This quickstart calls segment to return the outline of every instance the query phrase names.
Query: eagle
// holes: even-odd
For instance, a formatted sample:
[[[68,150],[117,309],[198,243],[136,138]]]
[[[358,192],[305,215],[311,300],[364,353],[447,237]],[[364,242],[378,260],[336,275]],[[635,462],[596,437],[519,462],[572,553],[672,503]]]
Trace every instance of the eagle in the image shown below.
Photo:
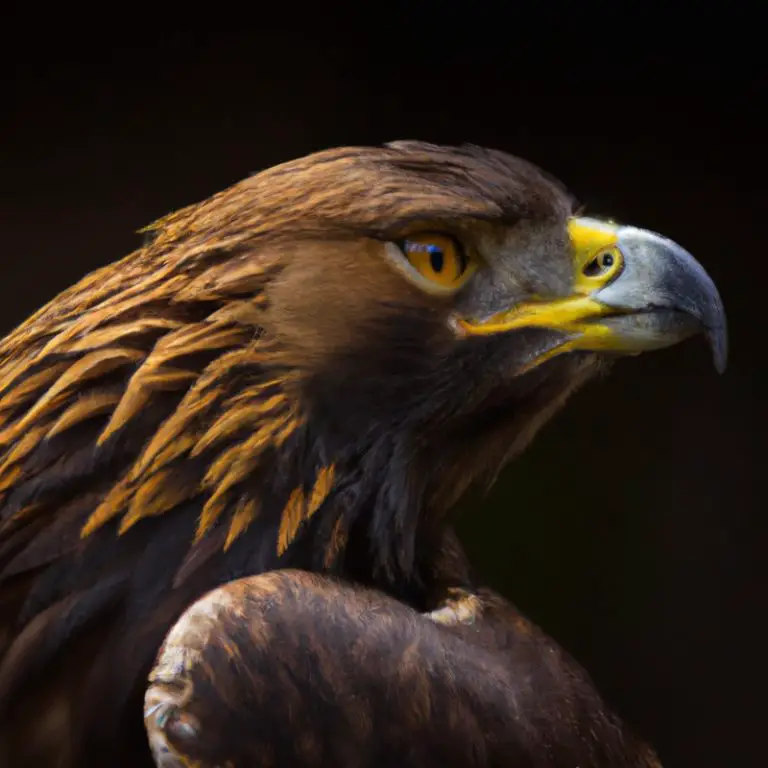
[[[224,584],[278,570],[316,573],[391,601],[393,621],[407,609],[441,625],[473,624],[482,601],[452,526],[451,510],[470,486],[491,483],[574,391],[622,356],[669,346],[701,332],[712,346],[716,368],[723,370],[728,352],[725,313],[715,285],[693,256],[671,240],[651,231],[583,215],[563,184],[524,160],[492,149],[401,141],[378,147],[344,147],[319,152],[265,170],[149,226],[141,248],[65,290],[0,342],[0,765],[152,766],[142,713],[147,677],[170,629],[196,600]]]

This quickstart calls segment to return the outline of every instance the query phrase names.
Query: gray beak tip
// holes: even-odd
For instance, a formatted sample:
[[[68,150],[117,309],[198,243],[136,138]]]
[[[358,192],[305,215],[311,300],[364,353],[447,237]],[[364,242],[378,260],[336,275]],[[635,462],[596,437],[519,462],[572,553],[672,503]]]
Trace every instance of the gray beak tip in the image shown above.
[[[671,308],[687,315],[698,323],[698,332],[703,332],[712,350],[714,368],[720,374],[725,373],[728,357],[728,340],[727,325],[724,307],[716,286],[701,264],[687,251],[676,243],[661,235],[645,230],[627,227],[622,235],[627,261],[625,269],[630,280],[624,280],[635,306],[653,306],[661,308]],[[618,280],[614,282],[619,290],[623,281]],[[634,278],[634,285],[629,284]]]
[[[712,350],[714,366],[718,374],[723,374],[727,368],[728,356],[728,341],[726,329],[723,327],[715,329],[708,329],[705,334]]]

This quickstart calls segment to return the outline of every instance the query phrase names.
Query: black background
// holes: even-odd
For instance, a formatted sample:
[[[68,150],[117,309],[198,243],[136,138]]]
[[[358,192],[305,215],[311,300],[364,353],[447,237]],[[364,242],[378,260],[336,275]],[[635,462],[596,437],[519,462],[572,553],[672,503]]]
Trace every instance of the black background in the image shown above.
[[[766,124],[761,115],[768,93],[763,11],[740,13],[738,3],[632,10],[631,4],[597,7],[443,2],[369,4],[350,15],[339,8],[308,12],[294,5],[279,23],[256,4],[247,16],[234,5],[180,6],[176,17],[159,18],[159,8],[97,7],[78,17],[36,6],[8,11],[3,32],[0,173],[0,330],[7,331],[46,300],[93,268],[121,256],[140,244],[135,230],[172,209],[194,202],[263,167],[329,146],[415,138],[445,143],[469,141],[521,154],[561,178],[591,210],[662,232],[692,251],[720,286],[730,321],[731,367],[718,378],[701,341],[623,362],[609,378],[581,392],[486,498],[469,500],[462,525],[477,567],[586,665],[611,703],[657,746],[666,766],[762,766],[766,705],[765,569],[766,521],[760,451],[765,426],[766,192]]]

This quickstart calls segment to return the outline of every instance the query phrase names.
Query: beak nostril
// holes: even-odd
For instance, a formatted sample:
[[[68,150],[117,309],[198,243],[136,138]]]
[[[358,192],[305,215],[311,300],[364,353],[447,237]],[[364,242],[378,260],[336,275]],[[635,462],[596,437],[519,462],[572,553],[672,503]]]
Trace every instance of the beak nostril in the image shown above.
[[[588,277],[595,277],[601,273],[601,267],[596,257],[589,262],[588,262],[583,269],[583,274]]]
[[[587,277],[597,277],[612,268],[615,262],[613,254],[609,252],[600,254],[588,262],[583,268],[582,272]]]

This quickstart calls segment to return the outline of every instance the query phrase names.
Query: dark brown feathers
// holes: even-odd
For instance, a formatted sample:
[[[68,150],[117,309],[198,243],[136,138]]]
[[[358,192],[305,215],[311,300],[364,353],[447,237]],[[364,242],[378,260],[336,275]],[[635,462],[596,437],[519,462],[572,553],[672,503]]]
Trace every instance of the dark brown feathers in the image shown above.
[[[280,766],[309,768],[321,766],[503,768],[661,768],[652,750],[640,741],[607,709],[584,670],[548,637],[499,596],[483,589],[478,596],[483,612],[473,624],[443,627],[383,595],[303,572],[281,571],[232,582],[196,602],[170,631],[152,674],[145,701],[145,722],[158,765],[249,768]]]
[[[491,356],[483,341],[457,351],[443,319],[444,308],[404,283],[380,258],[381,241],[396,237],[420,222],[449,229],[527,224],[558,229],[570,211],[570,201],[557,184],[526,163],[495,151],[398,142],[385,148],[337,148],[269,169],[151,226],[146,246],[74,284],[0,342],[0,764],[15,712],[42,707],[54,693],[44,682],[53,666],[78,668],[77,682],[55,690],[63,711],[79,713],[57,734],[75,765],[85,767],[118,738],[126,745],[120,759],[134,767],[147,760],[138,705],[143,678],[169,626],[189,602],[224,581],[284,565],[344,573],[423,607],[432,599],[434,554],[440,547],[445,509],[494,458],[478,449],[488,437],[458,421],[450,432],[445,424],[469,402],[456,371],[474,371]],[[548,367],[552,381],[539,389],[531,378],[519,407],[509,409],[493,449],[504,454],[521,448],[541,421],[584,377],[570,362]],[[39,765],[40,756],[26,757],[17,740],[12,765]],[[432,449],[450,442],[445,456]]]

